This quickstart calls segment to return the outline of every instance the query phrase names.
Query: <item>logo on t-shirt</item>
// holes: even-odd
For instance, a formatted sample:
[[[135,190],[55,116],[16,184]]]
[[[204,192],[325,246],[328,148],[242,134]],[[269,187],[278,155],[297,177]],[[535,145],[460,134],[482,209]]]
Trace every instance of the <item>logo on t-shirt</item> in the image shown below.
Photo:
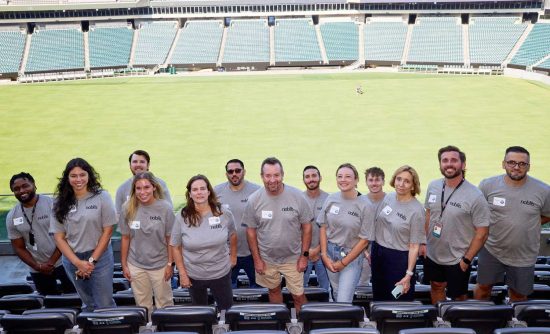
[[[525,205],[533,206],[537,206],[536,205],[533,201],[529,200],[520,200],[521,203]]]
[[[401,218],[401,219],[406,221],[407,219],[406,215],[403,214],[399,212],[397,212],[396,215]]]
[[[449,202],[449,205],[459,208],[462,208],[461,203],[455,202]]]
[[[98,208],[98,206],[94,204],[90,205],[85,207],[87,208],[85,209],[90,210],[97,210]]]
[[[159,216],[150,216],[150,220],[158,221],[162,221],[162,218]]]
[[[248,198],[244,198],[246,199],[241,199],[241,203],[247,203],[248,202]]]
[[[290,212],[295,211],[293,207],[289,206],[290,207],[284,207],[280,210],[283,212]]]
[[[357,217],[359,217],[359,214],[356,212],[352,211],[348,211],[347,213],[352,216]]]
[[[45,220],[49,219],[49,215],[47,214],[45,214],[40,216],[36,219],[39,220],[43,220],[47,219]]]

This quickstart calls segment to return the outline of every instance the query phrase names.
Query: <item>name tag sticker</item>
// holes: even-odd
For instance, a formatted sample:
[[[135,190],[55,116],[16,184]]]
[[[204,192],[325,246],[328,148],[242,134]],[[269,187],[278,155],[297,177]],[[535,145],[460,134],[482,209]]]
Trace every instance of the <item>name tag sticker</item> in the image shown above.
[[[215,225],[219,225],[220,223],[221,222],[219,217],[211,217],[207,220],[209,221],[209,225],[211,226]]]
[[[69,213],[73,213],[77,211],[77,207],[74,205],[70,207]]]
[[[440,223],[436,223],[434,226],[432,233],[433,236],[437,238],[440,238],[441,234],[442,226]]]
[[[273,212],[271,211],[266,211],[262,210],[262,219],[272,219],[273,217]]]
[[[36,242],[32,247],[34,251],[37,251],[38,250]]]
[[[498,197],[494,197],[493,200],[493,205],[504,207],[506,202],[506,199],[504,198]]]
[[[437,196],[434,194],[430,194],[429,199],[428,197],[428,202],[431,203],[435,203],[436,201]]]
[[[19,218],[14,218],[13,221],[14,225],[17,225],[15,226],[23,224],[24,220],[23,221],[23,217],[17,217]]]
[[[333,214],[338,215],[339,213],[340,208],[338,206],[332,205],[330,209],[330,213]]]
[[[392,212],[392,208],[389,206],[385,206],[382,211],[384,214],[388,215]]]
[[[227,210],[230,209],[230,205],[228,204],[222,204],[222,208],[227,209]]]
[[[140,221],[132,221],[130,224],[130,228],[136,230],[140,229]]]

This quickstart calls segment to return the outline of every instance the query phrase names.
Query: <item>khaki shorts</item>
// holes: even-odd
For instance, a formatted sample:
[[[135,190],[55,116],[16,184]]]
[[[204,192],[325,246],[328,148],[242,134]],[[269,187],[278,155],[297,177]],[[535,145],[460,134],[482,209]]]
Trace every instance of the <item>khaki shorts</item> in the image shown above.
[[[300,295],[304,294],[303,279],[304,272],[298,272],[296,267],[297,263],[296,262],[281,264],[274,264],[265,262],[266,266],[265,274],[261,275],[256,272],[256,283],[268,289],[273,289],[280,286],[282,280],[281,275],[285,276],[286,286],[290,293],[294,295]]]

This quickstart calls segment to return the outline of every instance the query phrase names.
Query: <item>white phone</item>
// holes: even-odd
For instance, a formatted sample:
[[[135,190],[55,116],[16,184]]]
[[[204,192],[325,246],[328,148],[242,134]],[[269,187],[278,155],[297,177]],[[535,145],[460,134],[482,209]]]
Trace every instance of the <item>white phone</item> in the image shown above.
[[[399,284],[401,285],[394,286],[396,287],[391,292],[395,299],[399,299],[403,292],[403,285]]]

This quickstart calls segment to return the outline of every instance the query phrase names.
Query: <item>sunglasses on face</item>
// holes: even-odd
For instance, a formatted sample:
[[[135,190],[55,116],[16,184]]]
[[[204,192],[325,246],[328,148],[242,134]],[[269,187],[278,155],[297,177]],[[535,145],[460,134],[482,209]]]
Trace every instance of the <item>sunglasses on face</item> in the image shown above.
[[[229,169],[227,170],[227,174],[240,174],[242,171],[242,169],[238,168],[234,169]]]

